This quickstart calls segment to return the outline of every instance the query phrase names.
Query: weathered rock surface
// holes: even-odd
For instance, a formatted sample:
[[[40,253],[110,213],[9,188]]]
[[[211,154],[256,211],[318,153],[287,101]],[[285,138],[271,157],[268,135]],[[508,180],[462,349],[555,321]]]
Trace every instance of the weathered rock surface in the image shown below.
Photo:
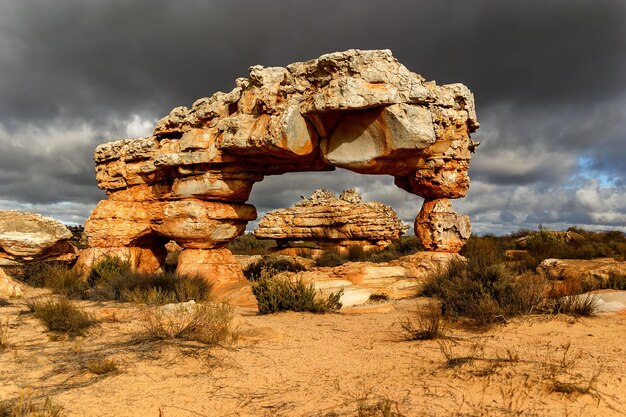
[[[569,259],[546,259],[541,262],[536,271],[548,278],[555,280],[566,280],[573,279],[592,284],[606,282],[611,274],[620,275],[626,275],[626,261],[619,261],[612,258],[600,258],[591,260]]]
[[[393,209],[379,202],[362,203],[360,194],[354,189],[346,190],[337,198],[333,192],[319,188],[308,198],[304,198],[289,208],[275,210],[268,213],[260,220],[254,233],[257,238],[275,239],[280,247],[289,246],[290,242],[299,241],[316,242],[323,247],[330,246],[340,248],[358,245],[367,250],[374,248],[382,249],[396,239],[408,229],[401,221]]]
[[[426,280],[435,274],[446,269],[453,260],[461,261],[466,259],[455,253],[425,252],[416,253],[385,263],[357,262],[350,262],[337,267],[326,267],[293,273],[284,271],[280,276],[288,276],[295,281],[299,279],[308,284],[312,283],[324,296],[343,289],[344,293],[341,300],[344,307],[349,307],[366,303],[372,294],[383,294],[392,299],[398,299],[414,297],[420,292]]]
[[[180,254],[178,260],[178,264],[176,272],[181,275],[205,277],[213,286],[213,291],[219,301],[228,302],[238,306],[256,308],[257,304],[256,299],[252,293],[251,286],[245,277],[239,264],[231,252],[227,249],[215,249],[211,250],[195,249],[184,249]]]
[[[469,238],[471,233],[471,226],[469,216],[464,215],[460,215],[454,212],[448,199],[437,199],[435,200],[426,200],[423,205],[421,210],[415,220],[415,233],[421,240],[425,248],[430,250],[446,252],[459,252]]]
[[[463,84],[437,85],[410,71],[396,60],[388,50],[350,50],[325,55],[313,60],[291,64],[285,68],[252,66],[249,78],[239,78],[233,91],[199,99],[190,107],[177,107],[157,123],[152,136],[102,144],[95,151],[96,177],[100,188],[106,189],[110,199],[99,204],[86,224],[85,231],[90,246],[109,249],[119,247],[153,248],[174,240],[185,249],[218,250],[244,231],[246,222],[257,217],[253,207],[245,205],[253,184],[266,176],[301,171],[328,171],[339,167],[361,173],[392,175],[400,188],[429,199],[463,197],[470,183],[467,174],[470,156],[477,144],[470,139],[470,133],[478,128],[472,93]],[[350,230],[346,234],[359,234],[358,230]]]
[[[72,237],[70,230],[58,221],[35,213],[0,210],[0,258],[22,261],[28,261],[36,259],[49,260],[70,261],[78,256],[78,251],[69,241]]]
[[[21,284],[16,281],[8,274],[4,270],[0,265],[0,297],[4,297],[15,298],[23,296],[23,288]]]

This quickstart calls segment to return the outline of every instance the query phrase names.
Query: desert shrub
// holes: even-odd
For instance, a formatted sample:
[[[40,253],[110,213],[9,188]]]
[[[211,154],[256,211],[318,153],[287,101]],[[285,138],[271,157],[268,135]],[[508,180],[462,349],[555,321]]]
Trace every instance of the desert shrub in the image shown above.
[[[131,271],[131,267],[130,263],[115,256],[106,256],[95,263],[92,267],[88,278],[88,282],[92,287],[121,275],[129,273]]]
[[[235,254],[250,255],[266,255],[272,247],[276,247],[276,243],[275,240],[269,239],[258,239],[253,233],[248,233],[234,239],[228,244],[228,248]]]
[[[51,289],[54,293],[61,294],[70,298],[84,298],[88,289],[88,285],[83,278],[80,271],[70,268],[66,265],[60,264],[51,264],[41,263],[34,269],[35,273],[29,277],[29,282],[37,286]]]
[[[142,321],[144,331],[138,341],[153,341],[173,339],[196,341],[208,345],[216,345],[236,337],[236,333],[233,327],[234,310],[232,306],[225,304],[201,303],[203,304],[180,305],[170,308],[158,307],[145,309]]]
[[[409,318],[401,324],[407,335],[409,340],[430,340],[440,338],[445,336],[446,330],[441,311],[441,307],[433,302],[429,302],[425,311],[419,311],[417,314],[416,320]]]
[[[420,239],[416,236],[402,236],[392,242],[391,248],[400,255],[404,255],[412,253],[419,251],[424,250],[423,246]]]
[[[119,370],[117,363],[113,360],[109,359],[96,359],[94,360],[90,360],[86,362],[85,366],[88,371],[96,375],[102,375],[114,373],[117,373]]]
[[[100,285],[93,289],[93,293],[96,298],[110,299],[129,302],[136,302],[154,305],[190,301],[188,300],[202,301],[209,300],[211,296],[212,285],[200,276],[182,276],[172,272],[156,273],[142,273],[129,270],[120,274],[111,276],[105,280],[101,280]]]
[[[333,267],[338,266],[346,262],[348,260],[337,253],[339,252],[328,250],[322,253],[316,260],[316,266],[321,267]]]
[[[283,257],[265,256],[258,261],[251,264],[245,268],[243,272],[247,279],[253,281],[260,279],[263,270],[271,270],[277,272],[287,271],[294,272],[305,270],[306,268],[298,262]]]
[[[442,303],[442,309],[447,316],[453,319],[463,318],[472,324],[481,325],[487,325],[516,315],[527,314],[535,310],[541,301],[544,288],[544,279],[529,274],[517,277],[501,263],[489,264],[479,258],[470,258],[467,262],[459,261],[452,262],[447,270],[435,276],[425,284],[424,295],[438,297]]]
[[[29,303],[29,307],[34,313],[36,318],[50,331],[69,334],[70,336],[83,335],[88,328],[94,325],[96,321],[93,316],[66,299],[59,299],[57,300],[51,300]]]
[[[41,399],[37,399],[32,391],[26,390],[21,393],[15,400],[0,401],[0,417],[62,417],[62,407],[53,403],[48,397]]]
[[[327,298],[322,298],[316,291],[312,284],[308,285],[304,283],[300,280],[294,281],[286,277],[274,277],[275,271],[267,270],[263,270],[260,279],[254,282],[252,289],[257,300],[260,314],[268,314],[288,310],[302,312],[324,313],[340,309],[342,305],[340,301],[343,291],[332,293]]]

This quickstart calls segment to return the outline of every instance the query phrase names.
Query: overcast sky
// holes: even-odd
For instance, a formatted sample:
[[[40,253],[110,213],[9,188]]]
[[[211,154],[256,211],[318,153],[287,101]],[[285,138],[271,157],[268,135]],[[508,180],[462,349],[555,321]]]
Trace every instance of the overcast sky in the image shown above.
[[[83,223],[97,202],[106,196],[96,187],[92,155],[97,144],[124,137],[149,135],[155,122],[175,106],[191,104],[197,98],[233,89],[236,77],[246,76],[249,65],[282,66],[344,49],[390,49],[407,68],[439,83],[464,82],[474,93],[481,128],[473,136],[482,143],[471,161],[471,188],[467,198],[453,202],[456,209],[471,216],[475,232],[499,234],[525,227],[565,228],[574,225],[597,229],[626,229],[626,0],[529,0],[517,1],[483,0],[380,1],[354,0],[217,1],[203,0],[1,0],[0,5],[0,208],[36,211],[68,223]],[[411,224],[423,200],[394,187],[392,177],[359,175],[340,170],[331,173],[291,174],[267,178],[254,186],[250,202],[261,212],[288,205],[321,186],[335,191],[357,186],[366,199],[390,203],[405,221]]]

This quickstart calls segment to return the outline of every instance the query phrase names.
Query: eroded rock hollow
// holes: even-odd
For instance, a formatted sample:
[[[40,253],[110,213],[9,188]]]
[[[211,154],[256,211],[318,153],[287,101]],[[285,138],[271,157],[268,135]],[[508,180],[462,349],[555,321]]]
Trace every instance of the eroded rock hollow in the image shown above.
[[[256,218],[256,209],[247,203],[253,184],[266,176],[302,171],[330,171],[338,167],[365,174],[392,175],[398,187],[431,201],[437,199],[448,214],[454,212],[442,199],[464,197],[469,187],[468,171],[470,156],[477,144],[470,139],[470,133],[478,128],[472,93],[462,84],[437,85],[410,71],[396,60],[389,50],[349,50],[282,67],[251,66],[249,78],[237,78],[234,90],[197,100],[190,108],[178,107],[158,122],[152,137],[119,140],[101,145],[95,151],[96,175],[99,186],[107,191],[109,198],[100,202],[86,223],[85,230],[90,248],[81,254],[78,266],[86,268],[97,259],[108,254],[126,257],[139,271],[159,270],[165,256],[164,244],[172,239],[184,248],[177,267],[180,272],[199,272],[215,282],[217,294],[239,305],[255,305],[250,288],[232,255],[226,248],[228,242],[244,232],[247,222]],[[465,221],[464,217],[428,215],[416,222],[416,234],[422,236],[441,228],[446,239],[433,238],[430,250],[457,251],[463,245],[468,225],[449,225],[450,221]],[[445,228],[436,222],[445,217]]]

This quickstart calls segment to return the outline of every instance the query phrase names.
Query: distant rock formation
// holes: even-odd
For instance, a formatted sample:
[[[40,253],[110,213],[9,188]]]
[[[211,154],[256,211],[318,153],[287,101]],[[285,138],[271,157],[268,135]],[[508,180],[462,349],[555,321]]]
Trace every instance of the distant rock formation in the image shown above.
[[[360,246],[366,251],[381,250],[409,229],[401,221],[393,209],[379,202],[362,203],[360,194],[354,189],[348,189],[337,198],[334,193],[324,189],[319,189],[314,191],[310,198],[304,198],[291,207],[268,212],[260,221],[254,233],[257,238],[276,239],[279,248],[290,247],[296,242],[314,242],[322,248],[335,248],[341,254],[347,252],[350,246]]]
[[[256,208],[246,204],[253,185],[268,175],[307,171],[330,171],[338,167],[365,174],[392,175],[397,186],[427,200],[464,197],[469,187],[468,171],[470,156],[478,144],[469,137],[478,127],[472,92],[462,84],[437,85],[410,71],[396,60],[389,50],[349,50],[282,67],[251,66],[249,78],[239,78],[233,91],[198,99],[191,107],[177,107],[158,122],[152,136],[134,139],[126,139],[101,145],[95,150],[96,178],[100,188],[106,189],[110,198],[99,203],[84,227],[90,249],[82,252],[79,264],[85,269],[99,257],[113,253],[132,259],[136,268],[143,270],[159,269],[166,255],[162,245],[173,239],[183,248],[178,265],[179,271],[187,271],[200,259],[211,260],[203,265],[202,273],[209,281],[220,275],[218,295],[242,305],[255,305],[250,288],[226,246],[228,242],[244,232],[247,222],[256,218]],[[434,243],[434,250],[457,250],[460,245],[440,246]]]

